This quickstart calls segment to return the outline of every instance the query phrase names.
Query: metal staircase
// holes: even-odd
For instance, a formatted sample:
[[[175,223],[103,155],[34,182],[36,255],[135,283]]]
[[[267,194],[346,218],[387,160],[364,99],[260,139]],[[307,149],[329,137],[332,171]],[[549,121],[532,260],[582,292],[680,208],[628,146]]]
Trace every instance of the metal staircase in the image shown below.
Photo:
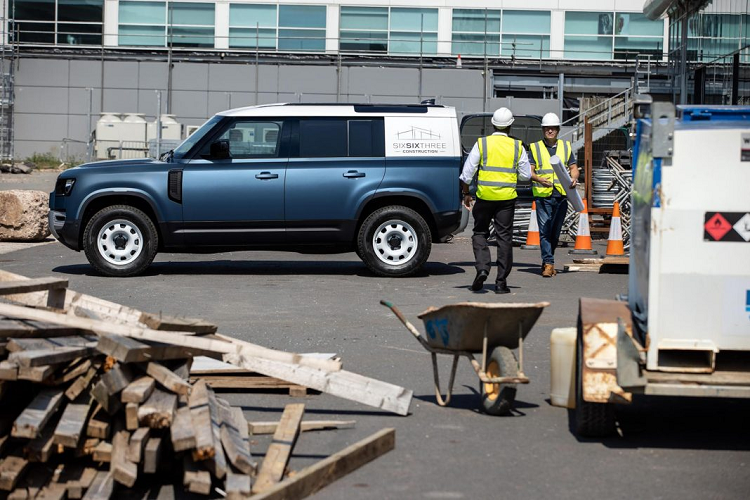
[[[614,130],[625,126],[630,122],[633,106],[633,93],[634,87],[631,87],[585,110],[562,123],[564,132],[560,134],[560,139],[571,141],[573,151],[578,151],[583,147],[585,138],[584,133],[585,117],[588,117],[589,122],[592,126],[592,140],[595,141],[606,136]],[[573,127],[568,130],[564,129],[568,127]]]

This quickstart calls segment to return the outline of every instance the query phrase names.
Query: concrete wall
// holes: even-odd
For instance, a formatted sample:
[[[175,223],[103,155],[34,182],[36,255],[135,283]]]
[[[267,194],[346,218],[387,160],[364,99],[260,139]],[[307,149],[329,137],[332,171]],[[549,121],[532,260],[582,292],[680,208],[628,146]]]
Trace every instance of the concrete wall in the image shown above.
[[[421,99],[436,98],[438,103],[456,107],[460,115],[483,111],[482,100],[484,80],[480,71],[465,69],[425,69],[422,73],[420,94],[420,72],[417,68],[343,67],[340,78],[334,66],[260,65],[257,95],[255,65],[237,64],[176,63],[173,70],[171,111],[183,125],[199,125],[215,113],[229,108],[276,102],[365,102],[418,103]],[[162,91],[162,112],[166,112],[168,70],[166,63],[142,61],[102,61],[21,58],[16,72],[15,103],[15,158],[25,158],[34,153],[59,153],[63,138],[85,142],[101,112],[144,113],[150,122],[157,114],[157,89]],[[558,110],[558,100],[504,99],[489,99],[485,109],[491,111],[500,106],[509,106],[517,114],[541,114]],[[85,145],[71,142],[67,150],[70,156],[81,158],[85,155]],[[87,117],[91,99],[91,119]]]

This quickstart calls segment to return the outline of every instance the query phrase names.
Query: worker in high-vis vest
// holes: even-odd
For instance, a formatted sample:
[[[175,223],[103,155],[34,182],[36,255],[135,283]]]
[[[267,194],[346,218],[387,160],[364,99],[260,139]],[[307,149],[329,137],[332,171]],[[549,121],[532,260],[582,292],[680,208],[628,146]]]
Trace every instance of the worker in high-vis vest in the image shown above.
[[[513,264],[512,249],[512,235],[515,206],[517,196],[516,187],[517,182],[529,180],[531,176],[531,169],[526,151],[521,141],[508,136],[514,119],[512,112],[506,108],[499,108],[493,115],[491,122],[496,131],[492,135],[479,138],[466,160],[460,178],[464,205],[472,211],[475,223],[473,231],[472,243],[477,273],[470,290],[481,291],[489,275],[491,263],[491,254],[487,240],[489,233],[490,223],[494,223],[497,245],[497,275],[494,291],[499,294],[511,293],[506,281]],[[473,199],[468,188],[477,174],[477,199],[472,208]]]
[[[567,213],[567,206],[566,189],[575,189],[580,172],[576,164],[576,159],[569,141],[558,140],[561,123],[559,117],[553,113],[547,113],[542,120],[543,140],[537,142],[530,145],[531,155],[530,161],[533,167],[532,178],[532,189],[536,205],[536,211],[539,231],[542,262],[541,273],[543,277],[551,277],[556,275],[554,264],[554,253],[557,247],[563,223]],[[562,164],[568,168],[572,182],[569,186],[563,186],[554,171],[549,159],[555,155],[561,160]]]

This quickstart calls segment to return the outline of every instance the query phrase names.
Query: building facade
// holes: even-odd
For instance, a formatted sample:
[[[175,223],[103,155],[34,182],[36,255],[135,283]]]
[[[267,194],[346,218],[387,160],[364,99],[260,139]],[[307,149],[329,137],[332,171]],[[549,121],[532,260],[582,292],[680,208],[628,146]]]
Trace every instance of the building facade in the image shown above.
[[[391,0],[267,1],[233,0],[200,1],[108,0],[4,0],[4,60],[16,61],[2,71],[12,75],[12,138],[16,158],[47,151],[80,157],[101,112],[140,113],[150,118],[167,111],[185,125],[199,124],[215,112],[231,107],[283,101],[310,102],[417,102],[428,97],[458,108],[460,114],[490,110],[502,103],[518,112],[540,114],[549,111],[572,115],[579,97],[616,95],[647,80],[646,89],[670,98],[670,51],[675,43],[676,23],[668,18],[649,20],[643,13],[645,0]],[[750,0],[716,0],[690,22],[688,58],[703,65],[735,52],[749,64]],[[711,90],[720,101],[726,85]]]

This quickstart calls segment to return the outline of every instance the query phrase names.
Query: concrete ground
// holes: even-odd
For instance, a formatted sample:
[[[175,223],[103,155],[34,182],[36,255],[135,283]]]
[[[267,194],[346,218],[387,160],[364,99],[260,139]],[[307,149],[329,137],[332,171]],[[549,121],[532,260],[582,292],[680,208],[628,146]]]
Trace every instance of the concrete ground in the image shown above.
[[[213,255],[159,254],[146,275],[128,279],[113,279],[96,276],[84,257],[55,242],[0,254],[0,268],[32,277],[55,276],[68,278],[72,289],[149,311],[204,318],[218,324],[223,333],[271,347],[299,352],[337,352],[349,370],[414,390],[410,416],[400,417],[324,394],[297,398],[277,394],[223,393],[232,404],[242,406],[248,419],[254,421],[278,419],[286,403],[305,402],[308,419],[356,419],[355,429],[302,434],[289,467],[297,471],[387,426],[396,428],[396,449],[319,492],[314,498],[336,499],[473,498],[535,499],[540,498],[575,498],[746,499],[750,490],[750,400],[642,399],[618,411],[619,435],[605,440],[581,440],[570,431],[570,412],[549,404],[550,353],[549,338],[552,328],[575,325],[579,297],[611,298],[627,291],[627,276],[587,273],[561,273],[549,280],[539,277],[539,252],[516,249],[514,269],[508,281],[513,294],[473,293],[467,288],[475,275],[468,231],[447,244],[435,245],[430,260],[420,275],[403,279],[374,278],[354,254],[319,255],[273,252],[236,252]],[[479,412],[478,380],[466,360],[460,360],[452,404],[444,409],[436,405],[429,357],[392,314],[378,303],[381,298],[391,300],[423,331],[417,315],[428,307],[464,301],[509,302],[551,302],[528,337],[524,359],[531,384],[519,388],[513,417],[491,417]],[[269,439],[262,436],[253,451],[260,459]],[[558,250],[558,271],[571,259],[564,250]],[[442,377],[447,380],[450,358],[441,357]],[[0,190],[8,187],[4,176],[0,176]]]

